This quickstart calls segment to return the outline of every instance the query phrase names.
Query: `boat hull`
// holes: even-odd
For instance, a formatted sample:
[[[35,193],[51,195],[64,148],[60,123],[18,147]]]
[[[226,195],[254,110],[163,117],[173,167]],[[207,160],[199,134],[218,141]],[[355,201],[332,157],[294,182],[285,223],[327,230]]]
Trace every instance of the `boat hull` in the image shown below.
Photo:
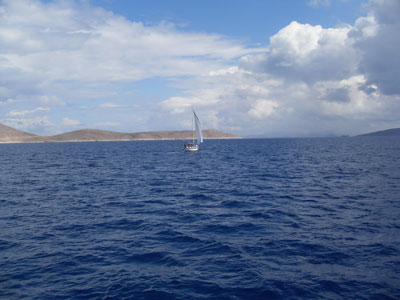
[[[195,144],[185,144],[184,147],[185,151],[194,152],[194,151],[198,151],[199,149],[199,145]]]

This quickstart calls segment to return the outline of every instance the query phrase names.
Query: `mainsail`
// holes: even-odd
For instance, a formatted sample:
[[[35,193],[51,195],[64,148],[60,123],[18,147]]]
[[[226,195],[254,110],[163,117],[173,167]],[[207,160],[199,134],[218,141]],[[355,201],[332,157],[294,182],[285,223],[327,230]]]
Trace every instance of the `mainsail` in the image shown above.
[[[195,128],[197,140],[197,144],[199,144],[203,142],[203,135],[202,133],[200,121],[193,109],[193,114],[194,118]]]
[[[191,143],[184,144],[184,147],[185,151],[198,151],[199,149],[199,144],[203,142],[203,136],[201,128],[200,120],[199,119],[194,111],[193,107],[192,110],[192,132],[193,142]],[[197,138],[195,143],[195,133]]]

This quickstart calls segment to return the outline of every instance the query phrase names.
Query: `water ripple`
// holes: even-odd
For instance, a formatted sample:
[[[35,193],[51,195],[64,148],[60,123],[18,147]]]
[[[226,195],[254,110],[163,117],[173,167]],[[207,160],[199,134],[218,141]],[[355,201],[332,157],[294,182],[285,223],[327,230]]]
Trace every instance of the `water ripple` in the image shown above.
[[[207,141],[198,153],[183,153],[180,141],[142,142],[20,144],[0,145],[2,165],[0,178],[0,299],[400,299],[400,224],[399,220],[400,210],[400,140],[388,138],[341,139],[283,139]]]

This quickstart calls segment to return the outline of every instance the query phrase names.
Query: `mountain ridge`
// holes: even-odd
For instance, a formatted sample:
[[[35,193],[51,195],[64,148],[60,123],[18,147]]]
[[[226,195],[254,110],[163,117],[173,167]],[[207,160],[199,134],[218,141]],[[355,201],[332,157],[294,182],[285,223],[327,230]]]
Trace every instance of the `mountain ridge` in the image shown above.
[[[0,123],[0,139],[4,139],[25,138],[30,138],[37,137],[37,135],[32,134],[19,130],[13,128]]]
[[[72,131],[56,135],[48,136],[43,136],[31,134],[23,131],[18,130],[0,123],[0,143],[10,143],[33,142],[67,142],[90,141],[124,141],[147,140],[187,140],[192,139],[193,132],[188,130],[172,131],[155,131],[143,132],[127,133],[110,131],[95,129],[84,129]],[[208,129],[203,131],[203,135],[205,139],[235,139],[242,138],[233,134],[213,129]]]
[[[357,137],[368,136],[400,136],[400,128],[391,128],[393,129],[382,130],[368,133],[359,135],[357,135]]]

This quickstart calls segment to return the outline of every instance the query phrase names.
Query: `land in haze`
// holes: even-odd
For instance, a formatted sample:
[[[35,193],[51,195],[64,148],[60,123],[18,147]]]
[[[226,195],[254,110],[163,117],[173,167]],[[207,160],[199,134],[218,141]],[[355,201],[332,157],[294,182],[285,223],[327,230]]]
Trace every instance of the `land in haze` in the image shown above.
[[[357,136],[400,136],[400,128],[392,128],[394,129],[390,129],[379,131],[373,132],[360,135]]]
[[[117,132],[94,129],[84,129],[51,136],[43,136],[31,134],[23,131],[18,130],[2,124],[0,124],[0,143],[11,143],[34,142],[66,142],[89,141],[123,141],[146,140],[187,140],[192,139],[193,134],[192,131],[187,130],[175,131],[158,131],[148,132],[126,133]],[[236,139],[240,137],[230,133],[212,129],[202,131],[205,139]]]
[[[159,131],[143,132],[127,133],[101,130],[97,129],[83,129],[50,136],[41,136],[18,130],[0,123],[0,143],[14,143],[37,142],[68,142],[91,141],[124,141],[147,140],[188,140],[192,139],[193,135],[192,131],[188,130],[172,131]],[[233,134],[213,129],[203,130],[203,135],[205,139],[237,139],[242,137]],[[395,128],[358,135],[355,137],[368,136],[400,136],[400,128]]]

